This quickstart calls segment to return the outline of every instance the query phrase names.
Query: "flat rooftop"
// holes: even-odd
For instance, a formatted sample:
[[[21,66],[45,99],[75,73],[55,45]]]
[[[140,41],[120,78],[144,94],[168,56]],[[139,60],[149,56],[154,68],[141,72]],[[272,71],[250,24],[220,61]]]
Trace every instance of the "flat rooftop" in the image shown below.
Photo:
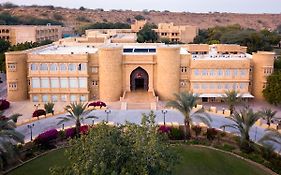
[[[59,45],[53,45],[42,49],[36,50],[31,53],[36,54],[80,54],[95,53],[99,50],[93,46],[89,46],[85,45],[81,46],[82,45],[77,46],[73,46]]]

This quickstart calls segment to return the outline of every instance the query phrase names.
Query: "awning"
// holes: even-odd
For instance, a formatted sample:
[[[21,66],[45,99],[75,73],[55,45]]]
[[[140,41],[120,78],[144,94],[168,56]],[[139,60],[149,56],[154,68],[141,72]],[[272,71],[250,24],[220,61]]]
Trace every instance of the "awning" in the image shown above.
[[[201,98],[221,98],[225,97],[225,94],[216,94],[208,93],[200,94],[194,93],[194,95],[196,95]],[[243,94],[238,94],[238,96],[241,96],[243,98],[254,98],[254,96],[249,93],[241,93]]]

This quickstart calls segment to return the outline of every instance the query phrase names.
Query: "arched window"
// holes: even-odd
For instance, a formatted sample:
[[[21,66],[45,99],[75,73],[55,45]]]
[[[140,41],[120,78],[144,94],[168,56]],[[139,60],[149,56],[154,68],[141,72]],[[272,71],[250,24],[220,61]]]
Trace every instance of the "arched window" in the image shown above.
[[[66,71],[67,69],[66,64],[62,63],[61,65],[60,63],[60,70],[62,71]]]
[[[74,64],[69,64],[68,69],[70,71],[75,71],[76,69],[76,65]]]
[[[48,65],[46,63],[42,63],[41,65],[40,63],[40,70],[47,71],[48,69]]]
[[[53,71],[57,71],[57,64],[52,63],[50,66],[50,70]]]

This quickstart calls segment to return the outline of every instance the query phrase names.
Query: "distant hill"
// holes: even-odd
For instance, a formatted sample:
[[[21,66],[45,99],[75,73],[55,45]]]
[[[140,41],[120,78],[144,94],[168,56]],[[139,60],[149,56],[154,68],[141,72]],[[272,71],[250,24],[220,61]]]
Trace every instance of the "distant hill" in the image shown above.
[[[62,22],[67,26],[78,28],[79,26],[91,23],[98,22],[120,22],[129,23],[134,20],[136,16],[140,15],[146,19],[150,22],[156,23],[165,22],[173,22],[176,24],[185,24],[198,26],[200,28],[205,28],[217,26],[224,26],[232,24],[239,24],[243,27],[248,28],[252,28],[257,30],[264,29],[264,28],[274,30],[277,26],[281,24],[281,14],[247,14],[225,13],[199,13],[177,12],[172,12],[166,11],[162,12],[158,11],[141,11],[119,10],[104,11],[103,9],[94,9],[96,10],[82,8],[78,9],[71,9],[58,7],[48,6],[28,6],[24,7],[20,7],[4,8],[5,7],[0,8],[0,12],[8,12],[12,15],[19,16],[30,16],[38,18],[46,19],[50,19]]]

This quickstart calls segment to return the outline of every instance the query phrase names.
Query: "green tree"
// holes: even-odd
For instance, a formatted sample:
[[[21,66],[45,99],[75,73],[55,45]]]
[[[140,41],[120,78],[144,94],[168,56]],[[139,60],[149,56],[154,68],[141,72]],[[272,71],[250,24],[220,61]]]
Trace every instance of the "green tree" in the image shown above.
[[[149,24],[145,24],[143,28],[137,33],[137,42],[141,43],[148,42],[152,43],[157,41],[158,40],[158,36],[156,32],[153,30],[153,26]]]
[[[227,104],[231,114],[233,113],[235,109],[235,105],[236,105],[242,102],[242,99],[241,95],[239,95],[237,91],[233,90],[230,90],[226,91],[223,98],[224,100]]]
[[[69,114],[65,116],[61,117],[58,117],[59,120],[58,125],[60,125],[64,123],[65,122],[69,121],[73,121],[75,122],[76,134],[79,135],[80,133],[81,122],[85,119],[94,118],[98,118],[94,116],[87,116],[91,111],[89,110],[88,112],[86,109],[88,104],[86,102],[85,104],[81,103],[71,103],[65,107],[65,109]]]
[[[4,165],[8,163],[8,161],[9,161],[13,160],[16,156],[17,155],[15,150],[16,146],[16,144],[20,143],[24,143],[24,137],[22,134],[15,130],[16,126],[17,119],[22,115],[20,114],[15,114],[9,117],[4,116],[4,115],[3,111],[0,111],[0,168],[3,169]]]
[[[281,56],[277,57],[274,61],[274,71],[281,71]]]
[[[271,104],[272,104],[276,105],[281,104],[281,90],[280,92],[281,86],[281,72],[274,72],[274,73],[267,77],[267,83],[266,87],[263,91],[263,95],[267,101]]]
[[[135,19],[140,21],[141,20],[145,20],[145,17],[141,15],[137,15],[136,14]]]
[[[236,129],[240,134],[241,138],[240,139],[240,149],[243,151],[248,152],[252,151],[252,148],[250,140],[249,132],[252,127],[256,122],[258,120],[262,117],[261,116],[259,112],[255,112],[251,109],[247,107],[239,111],[238,113],[236,110],[230,117],[226,117],[234,123],[221,126],[221,128],[229,127],[232,128]]]
[[[148,175],[153,175],[157,174],[166,175],[171,174],[173,166],[177,163],[178,157],[175,151],[169,143],[166,136],[158,133],[158,128],[155,124],[155,115],[152,111],[149,115],[143,114],[142,125],[131,124],[127,123],[125,126],[109,126],[104,123],[98,125],[97,127],[90,130],[88,135],[84,135],[79,138],[76,138],[70,141],[71,147],[67,148],[66,153],[70,163],[70,165],[66,167],[60,167],[51,168],[51,174],[68,175],[83,174],[88,175],[92,174],[101,175],[126,175],[130,174],[135,175],[139,174]]]
[[[5,57],[4,52],[5,54],[6,50],[7,52],[10,46],[10,43],[9,42],[2,39],[0,39],[0,72],[3,72],[1,71],[5,72],[6,68],[5,61]]]
[[[272,120],[275,119],[275,114],[276,116],[277,111],[272,111],[272,109],[270,108],[265,108],[261,110],[260,113],[263,119],[267,121],[267,125],[270,127]]]
[[[51,113],[54,115],[54,106],[55,104],[51,102],[46,103],[44,104],[44,108],[46,112],[46,114]]]
[[[191,136],[191,129],[192,119],[195,118],[199,119],[200,120],[204,123],[210,126],[211,119],[207,113],[206,114],[203,108],[196,111],[192,113],[192,109],[197,105],[197,96],[195,96],[191,93],[182,92],[178,94],[175,94],[175,100],[172,100],[167,103],[166,106],[174,108],[180,112],[181,112],[184,117],[184,121],[185,129],[184,131],[185,135],[185,139],[189,139]]]

